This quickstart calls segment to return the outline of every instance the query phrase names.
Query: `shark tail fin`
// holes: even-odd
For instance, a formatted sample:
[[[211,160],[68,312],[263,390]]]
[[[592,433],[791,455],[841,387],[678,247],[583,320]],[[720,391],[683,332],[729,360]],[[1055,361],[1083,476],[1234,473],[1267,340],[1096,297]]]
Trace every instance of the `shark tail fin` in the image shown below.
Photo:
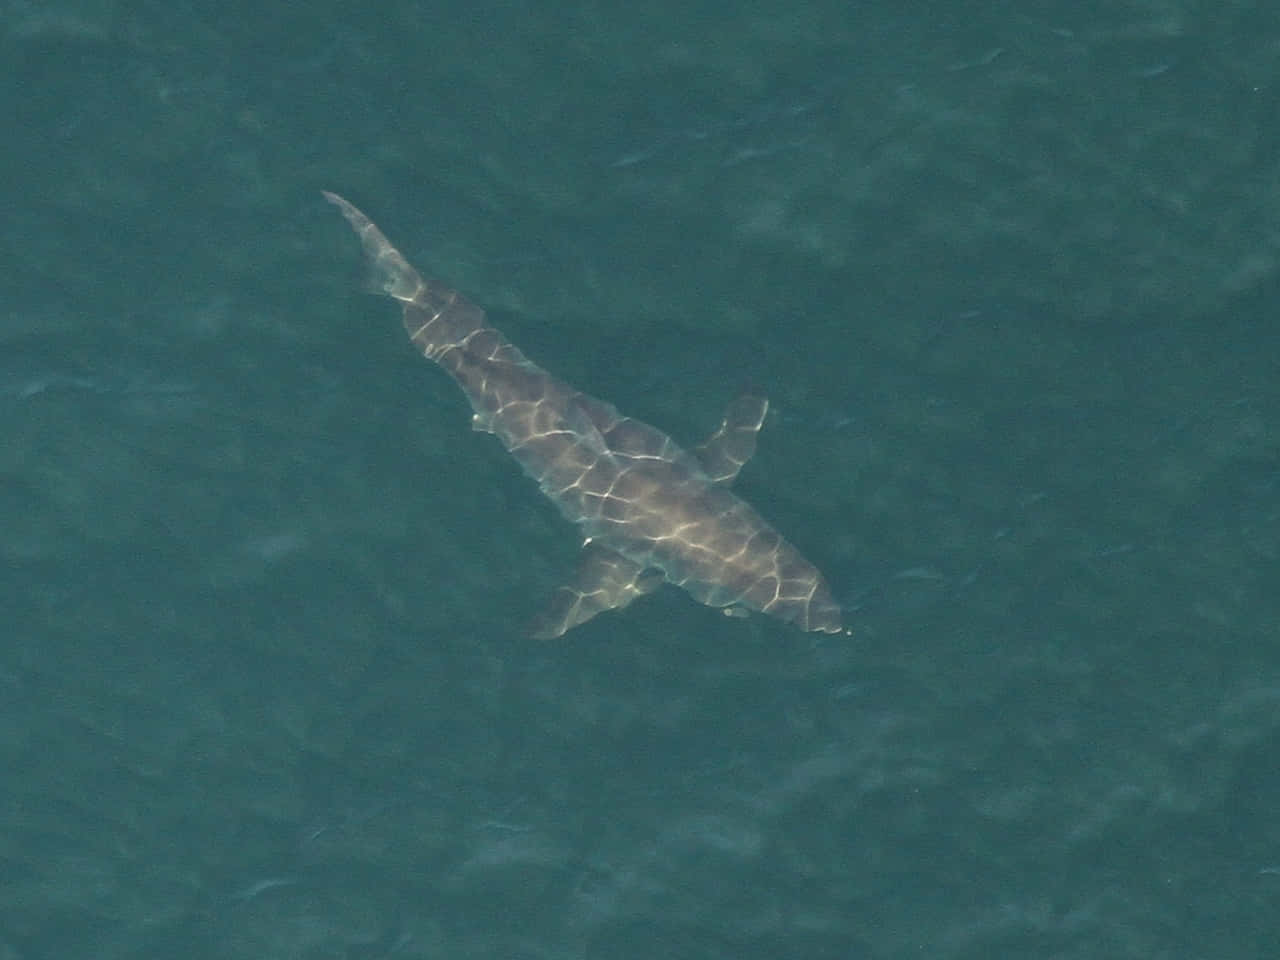
[[[323,191],[324,197],[338,208],[358,236],[374,273],[378,288],[389,296],[410,304],[425,291],[427,285],[423,279],[364,213],[336,193]]]
[[[428,359],[438,360],[448,351],[465,343],[469,337],[482,328],[490,331],[485,346],[493,350],[509,347],[497,332],[487,327],[484,312],[456,291],[423,278],[364,213],[339,195],[324,190],[324,197],[337,207],[358,236],[374,274],[376,289],[404,303],[403,322],[409,337]]]

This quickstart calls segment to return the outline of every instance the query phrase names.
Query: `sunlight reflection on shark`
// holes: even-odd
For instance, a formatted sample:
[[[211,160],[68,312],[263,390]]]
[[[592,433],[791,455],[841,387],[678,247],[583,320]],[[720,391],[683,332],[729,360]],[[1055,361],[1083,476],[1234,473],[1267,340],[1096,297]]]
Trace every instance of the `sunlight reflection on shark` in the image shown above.
[[[605,611],[623,607],[667,581],[680,587],[698,601],[735,616],[760,611],[812,632],[843,633],[840,611],[822,574],[729,487],[752,454],[769,405],[764,397],[748,393],[731,403],[718,430],[701,446],[687,452],[656,428],[620,414],[612,405],[574,389],[530,361],[487,322],[483,311],[455,291],[424,280],[365,215],[340,196],[326,192],[358,235],[383,292],[403,303],[403,323],[414,345],[453,376],[473,406],[475,429],[495,434],[563,515],[581,529],[585,541],[576,573],[529,630],[534,637],[553,638]]]

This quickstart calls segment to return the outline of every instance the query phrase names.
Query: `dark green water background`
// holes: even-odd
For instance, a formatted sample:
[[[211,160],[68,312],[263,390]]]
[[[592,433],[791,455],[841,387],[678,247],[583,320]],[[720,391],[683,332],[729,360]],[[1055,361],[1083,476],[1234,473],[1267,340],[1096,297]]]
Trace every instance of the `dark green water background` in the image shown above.
[[[944,958],[1261,958],[1280,954],[1280,8],[1242,2],[984,3],[165,3],[0,3],[0,244],[0,960],[55,958]],[[392,303],[362,293],[359,250],[319,190],[339,190],[375,218],[414,262],[465,290],[520,347],[559,375],[692,444],[745,383],[766,388],[775,408],[739,488],[828,573],[856,631],[850,639],[805,635],[767,619],[729,620],[670,589],[551,643],[522,639],[519,627],[574,565],[575,537],[491,438],[470,432],[465,399],[406,344]]]

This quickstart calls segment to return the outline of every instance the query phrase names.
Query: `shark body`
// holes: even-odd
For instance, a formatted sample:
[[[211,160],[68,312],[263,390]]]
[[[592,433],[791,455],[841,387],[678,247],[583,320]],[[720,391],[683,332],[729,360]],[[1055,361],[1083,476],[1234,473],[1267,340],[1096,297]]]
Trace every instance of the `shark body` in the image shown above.
[[[619,413],[614,406],[577,390],[532,362],[486,321],[484,312],[457,292],[425,280],[362,212],[340,196],[326,192],[357,234],[384,293],[403,303],[403,323],[412,343],[453,377],[472,404],[474,428],[494,434],[563,514],[584,533],[584,545],[576,572],[531,627],[533,637],[553,638],[607,610],[621,608],[669,581],[699,601],[735,616],[754,610],[789,622],[806,631],[842,632],[841,613],[822,574],[729,487],[753,452],[767,411],[767,399],[751,393],[731,402],[720,428],[701,446],[687,452],[659,429]]]

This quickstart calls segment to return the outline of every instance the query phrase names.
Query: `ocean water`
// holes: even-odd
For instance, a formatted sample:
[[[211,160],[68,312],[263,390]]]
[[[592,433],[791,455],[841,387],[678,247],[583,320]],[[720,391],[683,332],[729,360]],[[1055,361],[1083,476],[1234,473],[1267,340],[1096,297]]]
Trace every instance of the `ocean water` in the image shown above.
[[[982,5],[433,5],[398,0],[372,9],[11,3],[2,15],[10,116],[0,361],[0,766],[0,955],[7,957],[939,957],[1262,957],[1280,949],[1280,639],[1280,408],[1278,382],[1274,13],[1240,4],[1205,19],[1186,3]],[[767,618],[729,619],[668,588],[547,643],[520,629],[574,566],[575,535],[491,437],[470,430],[466,400],[406,343],[393,304],[364,292],[358,249],[319,191],[337,190],[365,209],[416,265],[465,291],[529,357],[571,382],[694,445],[744,386],[768,392],[772,411],[737,488],[829,576],[853,635],[807,635]]]

